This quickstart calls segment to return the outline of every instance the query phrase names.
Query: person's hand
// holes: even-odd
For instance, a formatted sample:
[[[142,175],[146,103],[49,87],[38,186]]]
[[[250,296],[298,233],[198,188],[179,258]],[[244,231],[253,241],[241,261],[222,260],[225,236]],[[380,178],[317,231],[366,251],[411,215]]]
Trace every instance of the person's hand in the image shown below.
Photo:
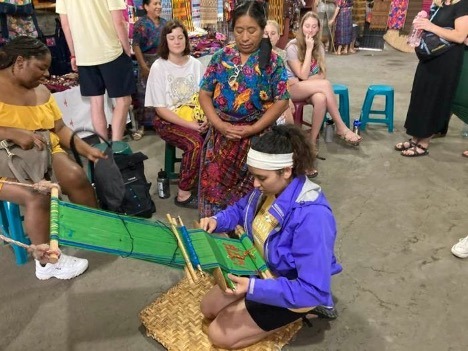
[[[228,277],[235,285],[235,289],[233,290],[229,288],[223,292],[227,295],[234,296],[238,296],[240,297],[245,296],[248,290],[249,282],[250,278],[236,276],[232,274],[228,273]]]
[[[334,20],[332,19],[331,18],[328,22],[329,27],[332,27],[334,23]]]
[[[76,72],[78,71],[78,67],[76,63],[76,59],[73,55],[70,60],[72,71]]]
[[[314,40],[312,35],[307,35],[305,36],[306,48],[308,50],[313,50],[314,46]]]
[[[191,121],[193,122],[188,122],[187,128],[196,131],[201,134],[203,134],[205,131],[206,133],[207,126],[207,122],[200,123],[196,121]]]
[[[92,162],[95,162],[100,159],[104,159],[107,158],[107,155],[106,155],[100,150],[94,147],[91,147],[87,155],[87,159]]]
[[[413,24],[414,28],[419,29],[425,30],[431,32],[433,32],[433,29],[435,25],[427,18],[415,18],[415,21],[414,19]]]
[[[254,129],[252,125],[242,125],[244,126],[231,125],[231,126],[227,131],[226,137],[230,139],[241,139],[249,137],[255,134]]]
[[[29,150],[35,147],[39,150],[43,150],[46,145],[46,141],[41,134],[37,134],[33,131],[25,130],[17,130],[14,135],[10,140],[14,143],[19,146],[24,150]]]
[[[150,69],[146,66],[140,68],[140,72],[143,78],[147,80],[150,72]]]
[[[205,217],[201,219],[200,220],[200,228],[207,232],[211,233],[216,229],[217,225],[217,221],[215,218],[211,217]]]

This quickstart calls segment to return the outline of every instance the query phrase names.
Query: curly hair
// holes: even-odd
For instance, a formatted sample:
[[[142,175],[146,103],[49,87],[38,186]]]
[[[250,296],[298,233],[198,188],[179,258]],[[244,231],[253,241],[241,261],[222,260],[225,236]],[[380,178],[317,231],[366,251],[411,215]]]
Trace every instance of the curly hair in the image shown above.
[[[26,59],[29,59],[33,57],[38,58],[42,58],[51,53],[45,44],[39,40],[35,38],[27,36],[18,36],[5,44],[0,50],[0,69],[4,69],[9,67],[13,65],[20,56]]]

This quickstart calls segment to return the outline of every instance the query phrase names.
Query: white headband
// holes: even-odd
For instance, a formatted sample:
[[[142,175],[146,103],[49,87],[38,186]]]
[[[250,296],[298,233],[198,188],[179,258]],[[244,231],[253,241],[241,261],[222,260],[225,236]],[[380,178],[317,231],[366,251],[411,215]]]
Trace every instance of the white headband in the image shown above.
[[[284,168],[293,166],[293,153],[281,154],[270,154],[257,151],[251,148],[248,152],[247,159],[247,165],[260,169],[265,170],[279,170]]]

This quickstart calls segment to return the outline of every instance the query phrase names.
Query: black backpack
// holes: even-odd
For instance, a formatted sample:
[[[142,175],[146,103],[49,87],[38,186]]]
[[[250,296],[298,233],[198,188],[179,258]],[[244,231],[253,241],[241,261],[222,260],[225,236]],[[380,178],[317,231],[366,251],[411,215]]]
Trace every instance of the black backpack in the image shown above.
[[[118,213],[122,213],[128,215],[150,218],[156,210],[155,204],[152,200],[149,191],[152,184],[147,182],[144,171],[144,160],[149,158],[141,152],[129,154],[114,154],[112,151],[112,144],[106,141],[107,146],[104,152],[107,156],[107,159],[102,159],[96,162],[92,168],[91,177],[94,183],[98,200],[102,209]],[[78,164],[82,165],[80,157],[76,150],[74,142],[74,135],[82,130],[74,132],[70,142],[71,149]]]

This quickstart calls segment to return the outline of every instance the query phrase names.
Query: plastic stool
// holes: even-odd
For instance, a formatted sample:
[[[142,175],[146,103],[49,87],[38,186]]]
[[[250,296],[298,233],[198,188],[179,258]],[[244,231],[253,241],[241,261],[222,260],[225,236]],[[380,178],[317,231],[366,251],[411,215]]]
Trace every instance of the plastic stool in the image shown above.
[[[342,119],[345,124],[349,127],[350,123],[350,117],[349,94],[347,86],[340,84],[333,84],[333,92],[339,96],[339,104],[338,108]],[[307,122],[303,120],[303,109],[305,105],[310,104],[305,101],[292,101],[295,107],[295,111],[293,115],[294,120],[294,124],[299,125],[305,125],[311,127],[311,123]],[[325,117],[323,123],[326,119]]]
[[[10,202],[4,201],[0,201],[0,226],[2,231],[4,235],[12,239],[29,245],[30,243],[29,239],[25,235],[22,224],[22,217],[20,213],[19,205]],[[21,265],[25,264],[28,260],[28,255],[26,249],[16,246],[17,245],[12,245],[13,250],[15,254],[16,260],[17,265]]]
[[[165,156],[164,167],[165,171],[168,176],[169,179],[177,179],[180,175],[174,171],[175,167],[174,166],[176,162],[181,162],[182,159],[176,157],[176,147],[172,145],[171,145],[166,142],[165,145]]]
[[[368,88],[365,99],[363,105],[361,115],[361,129],[365,130],[367,123],[382,123],[388,125],[388,132],[393,132],[393,125],[394,103],[394,90],[392,86],[384,85],[370,85]],[[385,96],[385,110],[371,110],[374,98],[374,97],[380,95]],[[370,118],[370,114],[382,115],[386,118]]]
[[[339,96],[339,106],[338,106],[341,117],[343,121],[346,125],[348,127],[350,127],[350,111],[349,94],[348,89],[346,85],[338,84],[333,84],[333,92]]]

